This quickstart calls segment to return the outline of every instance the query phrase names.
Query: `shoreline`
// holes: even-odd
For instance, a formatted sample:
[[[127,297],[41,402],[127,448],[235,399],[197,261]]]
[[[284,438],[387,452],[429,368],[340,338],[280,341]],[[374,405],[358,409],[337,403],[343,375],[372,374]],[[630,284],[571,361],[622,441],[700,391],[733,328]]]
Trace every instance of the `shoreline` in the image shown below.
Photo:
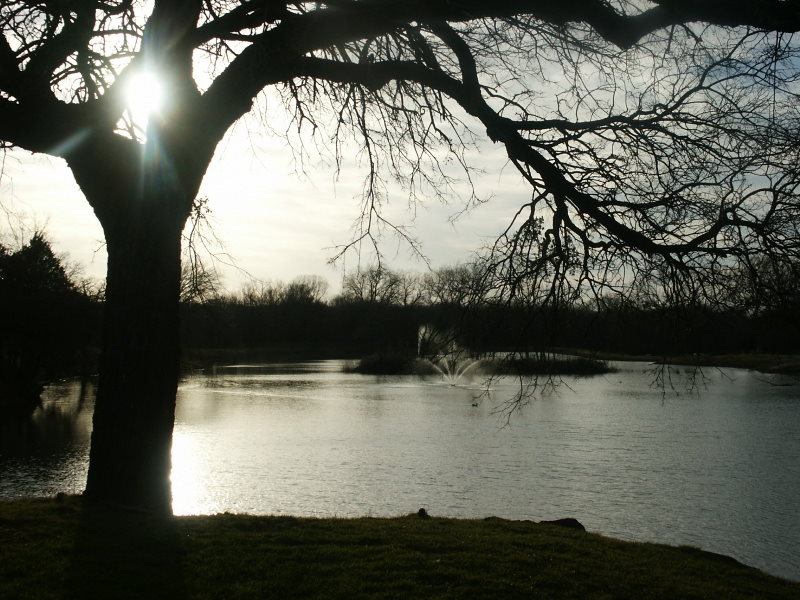
[[[652,354],[642,355],[606,352],[571,348],[558,348],[556,352],[568,355],[609,361],[632,362],[636,361],[681,366],[692,366],[702,368],[741,368],[771,374],[800,375],[800,354],[670,354],[658,355]]]
[[[77,496],[0,501],[0,536],[7,542],[0,546],[0,577],[8,597],[165,597],[183,600],[198,598],[433,598],[587,598],[635,598],[643,595],[655,600],[680,598],[781,599],[800,597],[800,582],[771,575],[727,556],[692,547],[620,540],[579,529],[572,520],[557,522],[514,521],[493,517],[482,519],[455,519],[430,515],[424,510],[390,518],[311,518],[223,514],[166,518],[87,505]],[[109,552],[108,540],[113,538],[116,551]]]
[[[800,354],[769,354],[747,353],[709,354],[633,354],[593,350],[581,348],[557,347],[546,351],[553,354],[603,361],[637,362],[715,368],[742,368],[771,374],[800,375]],[[305,361],[310,360],[343,359],[356,361],[370,353],[348,348],[339,349],[329,346],[313,349],[285,346],[250,348],[204,348],[200,349],[186,348],[183,355],[184,369],[189,371],[211,365],[245,360],[260,361],[264,363]]]

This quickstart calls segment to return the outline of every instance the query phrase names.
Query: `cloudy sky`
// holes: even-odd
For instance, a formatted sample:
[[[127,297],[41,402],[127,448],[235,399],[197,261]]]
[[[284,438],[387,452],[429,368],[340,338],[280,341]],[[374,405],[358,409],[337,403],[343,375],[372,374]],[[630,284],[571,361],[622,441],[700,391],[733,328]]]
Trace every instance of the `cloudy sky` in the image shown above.
[[[217,264],[227,288],[236,290],[251,277],[271,281],[289,281],[299,275],[321,275],[330,282],[332,292],[337,292],[343,274],[375,260],[369,252],[347,254],[335,267],[327,263],[337,252],[337,246],[352,240],[352,225],[358,215],[364,171],[352,161],[345,161],[338,178],[331,163],[307,163],[301,175],[284,138],[267,132],[252,118],[237,124],[221,144],[202,186],[200,197],[208,197],[209,224],[222,246],[212,247],[221,259]],[[86,275],[99,279],[104,277],[106,259],[101,228],[63,161],[47,156],[15,151],[6,153],[0,183],[0,234],[7,243],[10,230],[44,228],[57,251],[68,254],[71,260],[82,265]],[[467,260],[476,249],[489,242],[504,228],[516,208],[527,200],[530,194],[498,148],[487,146],[471,154],[471,163],[484,171],[475,180],[479,196],[489,200],[452,222],[452,217],[461,212],[469,195],[467,185],[459,186],[448,204],[432,199],[410,208],[408,194],[398,188],[391,188],[386,214],[394,223],[409,226],[409,233],[418,239],[433,269]],[[424,262],[414,256],[408,245],[386,235],[381,244],[387,264],[398,270],[422,271],[427,268]]]

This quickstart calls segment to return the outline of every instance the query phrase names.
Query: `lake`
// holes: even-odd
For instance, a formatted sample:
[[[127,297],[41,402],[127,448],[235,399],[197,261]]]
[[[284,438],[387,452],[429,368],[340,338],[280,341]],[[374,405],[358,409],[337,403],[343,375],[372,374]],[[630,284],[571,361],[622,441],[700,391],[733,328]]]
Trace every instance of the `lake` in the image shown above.
[[[439,377],[383,377],[343,373],[344,360],[219,367],[184,377],[179,390],[173,451],[173,492],[175,514],[234,512],[320,516],[396,516],[425,508],[434,516],[547,520],[574,516],[591,531],[624,539],[691,545],[730,556],[774,574],[800,581],[800,398],[800,380],[733,369],[705,369],[700,373],[678,366],[658,375],[647,363],[615,363],[620,372],[583,379],[567,377],[508,418],[498,409],[519,387],[513,379],[494,381],[489,396],[482,395],[483,380],[463,378],[452,384]],[[92,386],[67,382],[47,388],[43,407],[23,422],[4,420],[0,429],[0,498],[80,492],[85,482],[93,398]]]

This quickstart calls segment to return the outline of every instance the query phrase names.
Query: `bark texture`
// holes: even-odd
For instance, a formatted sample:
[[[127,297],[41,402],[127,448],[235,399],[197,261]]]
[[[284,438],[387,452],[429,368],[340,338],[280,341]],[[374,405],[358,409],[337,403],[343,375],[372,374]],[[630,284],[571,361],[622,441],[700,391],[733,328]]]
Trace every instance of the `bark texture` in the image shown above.
[[[179,176],[173,162],[150,156],[138,149],[107,138],[90,143],[70,157],[69,162],[77,181],[92,204],[104,228],[108,254],[103,349],[94,418],[86,497],[97,502],[167,514],[171,513],[170,456],[179,368],[179,302],[181,233],[200,177]]]

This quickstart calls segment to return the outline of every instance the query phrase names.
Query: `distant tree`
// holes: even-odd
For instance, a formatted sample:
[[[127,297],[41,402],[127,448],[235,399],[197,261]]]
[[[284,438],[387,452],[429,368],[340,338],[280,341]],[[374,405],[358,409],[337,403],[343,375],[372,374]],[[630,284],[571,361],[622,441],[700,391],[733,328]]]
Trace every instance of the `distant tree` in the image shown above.
[[[328,290],[329,283],[319,276],[307,275],[305,276],[299,276],[286,286],[283,296],[283,301],[289,303],[323,303]]]
[[[429,303],[429,298],[424,283],[424,278],[419,274],[407,272],[397,273],[396,299],[399,304],[406,307],[413,306],[425,305]]]
[[[273,284],[268,282],[258,281],[251,281],[243,286],[240,291],[229,298],[233,303],[245,306],[274,306],[281,302],[284,295],[284,284],[278,282]]]
[[[400,278],[398,274],[382,265],[374,265],[359,270],[344,277],[342,285],[342,296],[344,300],[384,304],[396,304],[400,294]]]
[[[27,244],[13,251],[0,245],[0,395],[0,404],[37,401],[41,384],[55,377],[83,368],[81,353],[92,336],[93,322],[90,299],[80,291],[68,272],[64,260],[54,253],[44,234],[36,232]]]
[[[431,303],[448,304],[463,306],[482,304],[487,298],[491,290],[492,283],[483,264],[476,262],[441,268],[428,274],[424,278],[426,293]]]
[[[287,284],[280,281],[270,282],[254,280],[244,285],[238,292],[228,296],[219,298],[224,302],[253,307],[262,307],[277,306],[288,303],[320,303],[324,302],[329,286],[328,282],[320,276],[314,275],[305,275],[297,277]]]
[[[100,501],[170,512],[170,454],[178,373],[181,233],[217,144],[233,123],[249,112],[262,89],[281,94],[292,122],[341,157],[357,142],[366,168],[362,225],[353,243],[368,242],[387,221],[380,211],[389,178],[414,190],[446,196],[452,176],[440,147],[456,165],[467,167],[467,147],[479,134],[502,146],[532,195],[495,247],[491,264],[508,291],[540,269],[587,287],[622,286],[655,263],[705,279],[758,250],[796,254],[797,130],[797,49],[790,33],[800,29],[798,0],[559,0],[330,0],[326,2],[242,0],[101,1],[7,0],[0,5],[0,137],[4,144],[64,158],[104,229],[108,253],[104,349],[96,403],[86,496]],[[141,70],[156,71],[169,89],[169,105],[140,129],[125,114],[124,90]],[[525,235],[541,217],[545,224],[538,237]]]

